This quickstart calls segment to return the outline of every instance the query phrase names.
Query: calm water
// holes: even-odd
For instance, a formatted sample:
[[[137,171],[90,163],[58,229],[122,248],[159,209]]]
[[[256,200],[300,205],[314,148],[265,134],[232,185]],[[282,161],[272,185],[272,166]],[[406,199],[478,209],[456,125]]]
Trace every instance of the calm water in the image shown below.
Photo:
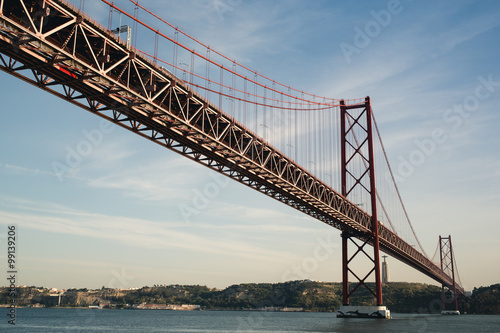
[[[500,316],[483,316],[467,315],[457,316],[393,314],[394,319],[388,320],[366,319],[337,319],[334,313],[303,313],[212,311],[195,311],[191,312],[177,311],[147,310],[101,310],[79,309],[16,309],[16,326],[8,325],[6,315],[1,315],[0,332],[7,332],[75,332],[185,332],[441,332],[500,332]],[[6,309],[0,309],[0,313],[7,313]]]

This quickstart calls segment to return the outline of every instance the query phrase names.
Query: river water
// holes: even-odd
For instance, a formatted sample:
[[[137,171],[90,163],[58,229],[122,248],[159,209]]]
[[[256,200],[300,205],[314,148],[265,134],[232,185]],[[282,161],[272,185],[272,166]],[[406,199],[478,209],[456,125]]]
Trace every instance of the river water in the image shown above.
[[[455,316],[427,315],[393,314],[393,319],[348,319],[336,318],[335,313],[324,313],[302,312],[293,313],[281,312],[237,311],[178,311],[156,310],[110,310],[76,309],[35,309],[21,308],[16,310],[15,326],[8,323],[7,309],[0,310],[6,314],[1,316],[0,332],[54,332],[116,332],[120,333],[141,332],[293,332],[437,332],[500,332],[500,316],[468,315]]]

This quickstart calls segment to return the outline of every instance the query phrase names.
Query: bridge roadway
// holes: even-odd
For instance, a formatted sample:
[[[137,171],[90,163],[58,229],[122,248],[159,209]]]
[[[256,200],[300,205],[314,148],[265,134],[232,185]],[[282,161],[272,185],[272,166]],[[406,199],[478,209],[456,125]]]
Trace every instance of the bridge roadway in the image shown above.
[[[369,215],[312,174],[213,105],[181,80],[165,69],[156,65],[149,57],[130,47],[105,28],[81,13],[71,4],[58,0],[42,2],[37,0],[0,0],[0,69],[63,99],[227,176],[338,229],[352,233],[357,238],[371,244],[371,219]],[[379,224],[380,249],[444,285],[453,288],[452,278],[422,254],[382,224]],[[457,291],[463,295],[464,289],[457,284]]]

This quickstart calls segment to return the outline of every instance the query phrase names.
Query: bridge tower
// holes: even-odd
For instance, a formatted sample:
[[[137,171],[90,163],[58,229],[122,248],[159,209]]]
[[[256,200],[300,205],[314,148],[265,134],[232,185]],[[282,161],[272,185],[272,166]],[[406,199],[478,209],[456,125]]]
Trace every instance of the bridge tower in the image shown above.
[[[343,291],[343,305],[337,313],[337,317],[361,317],[390,318],[390,311],[383,305],[381,281],[379,239],[379,223],[377,215],[377,202],[375,182],[374,157],[372,122],[372,114],[370,98],[366,97],[364,103],[350,105],[346,105],[344,100],[340,101],[341,123],[341,171],[342,183],[341,194],[346,198],[354,202],[357,198],[355,194],[363,193],[369,195],[369,201],[363,209],[367,214],[371,212],[371,233],[362,234],[354,228],[346,227],[342,230],[342,269]],[[375,296],[377,306],[350,306],[350,296],[362,285]],[[363,277],[359,277],[350,266],[356,256],[366,256],[372,266],[368,273]],[[366,280],[374,273],[375,283],[374,290],[367,285]],[[350,242],[356,247],[354,253],[350,256],[348,252]],[[373,245],[373,255],[364,249],[366,245]],[[351,274],[357,281],[350,287],[349,280]]]
[[[457,294],[455,276],[454,258],[452,245],[451,238],[451,234],[447,237],[439,236],[440,255],[440,259],[441,269],[445,272],[450,272],[451,270],[451,275],[453,284],[453,288],[447,288],[453,293],[454,303],[454,310],[446,310],[446,306],[447,302],[446,298],[445,289],[446,285],[442,284],[442,314],[460,314],[458,309]]]

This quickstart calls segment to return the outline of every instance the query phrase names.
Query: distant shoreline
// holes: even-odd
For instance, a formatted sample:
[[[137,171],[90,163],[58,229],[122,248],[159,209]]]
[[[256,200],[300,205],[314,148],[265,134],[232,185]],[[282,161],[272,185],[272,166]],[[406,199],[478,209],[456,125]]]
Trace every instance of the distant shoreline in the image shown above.
[[[197,285],[156,285],[152,287],[133,288],[129,289],[102,288],[97,290],[79,289],[58,290],[41,287],[16,287],[16,307],[84,309],[96,310],[103,309],[136,309],[140,310],[203,311],[310,312],[334,312],[342,306],[342,283],[300,280],[280,283],[248,283],[231,286],[223,290]],[[440,287],[426,284],[398,282],[383,283],[384,305],[394,313],[441,313],[442,295]],[[486,287],[475,288],[471,296],[458,298],[458,308],[461,313],[478,314],[500,314],[500,283]],[[374,298],[367,290],[360,289],[359,293],[350,298],[351,304],[358,305],[373,306]],[[0,288],[0,307],[12,307],[9,296],[9,288]],[[446,294],[446,300],[452,300],[451,294]],[[451,302],[446,308],[451,308]]]
[[[100,310],[110,311],[120,310],[137,311],[159,311],[182,312],[241,312],[260,312],[291,313],[305,313],[334,313],[337,311],[314,311],[310,310],[298,311],[270,311],[254,309],[212,309],[190,310],[175,310],[153,309],[145,309],[123,308],[112,308],[94,309],[86,307],[39,307],[35,308],[23,306],[15,307],[18,309],[44,310],[51,309],[49,310],[60,309],[89,310],[95,311]],[[391,312],[392,314],[401,315],[407,315],[438,316],[442,315],[439,313],[417,313]],[[494,314],[462,313],[459,315],[466,316],[500,316],[500,314]],[[6,304],[0,304],[0,308],[7,308]]]

